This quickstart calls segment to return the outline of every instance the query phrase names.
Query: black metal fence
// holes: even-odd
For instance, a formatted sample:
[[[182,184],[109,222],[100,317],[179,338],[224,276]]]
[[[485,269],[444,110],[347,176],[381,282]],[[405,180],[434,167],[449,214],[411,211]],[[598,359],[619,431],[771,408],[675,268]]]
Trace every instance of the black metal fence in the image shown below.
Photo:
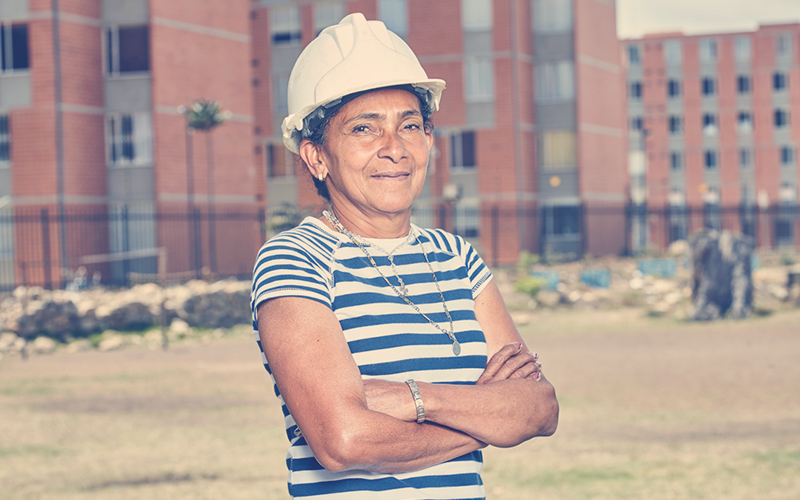
[[[263,210],[209,211],[204,209],[155,211],[147,207],[71,207],[63,214],[55,207],[13,207],[0,212],[0,291],[8,291],[19,285],[36,285],[51,288],[77,287],[93,281],[108,285],[124,286],[137,281],[155,281],[159,263],[156,249],[167,249],[167,280],[182,281],[194,278],[229,277],[249,279],[256,251],[270,234],[282,228],[290,227],[302,219],[302,213],[281,211],[268,218]],[[516,262],[520,250],[539,255],[544,262],[577,260],[585,256],[628,255],[666,249],[670,243],[707,228],[732,230],[750,236],[759,248],[796,247],[800,241],[800,210],[797,205],[718,207],[652,207],[633,205],[611,207],[577,206],[519,208],[496,204],[469,206],[443,204],[414,210],[413,221],[422,226],[443,228],[465,237],[478,247],[485,260],[494,266]]]

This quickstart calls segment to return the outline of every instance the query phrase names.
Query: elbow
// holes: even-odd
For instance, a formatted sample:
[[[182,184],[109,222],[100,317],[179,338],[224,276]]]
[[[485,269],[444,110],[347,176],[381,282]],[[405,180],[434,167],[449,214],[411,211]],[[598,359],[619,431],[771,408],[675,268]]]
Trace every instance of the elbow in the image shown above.
[[[359,450],[359,439],[353,433],[343,429],[339,429],[329,433],[324,439],[317,442],[307,439],[317,461],[329,472],[340,472],[360,468],[363,464],[364,459],[363,452]]]
[[[547,395],[541,406],[542,410],[538,424],[538,428],[535,436],[544,436],[544,437],[553,435],[556,431],[558,424],[560,407],[556,397],[554,388],[551,385]]]

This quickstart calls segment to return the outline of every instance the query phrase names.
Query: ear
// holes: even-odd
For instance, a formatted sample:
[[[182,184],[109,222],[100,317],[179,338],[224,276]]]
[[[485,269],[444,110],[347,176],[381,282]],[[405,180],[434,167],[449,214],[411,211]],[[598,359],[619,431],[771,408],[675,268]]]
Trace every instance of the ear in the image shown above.
[[[299,146],[299,153],[304,163],[314,178],[318,178],[320,175],[327,176],[328,170],[321,151],[321,146],[316,145],[308,139],[304,139]]]

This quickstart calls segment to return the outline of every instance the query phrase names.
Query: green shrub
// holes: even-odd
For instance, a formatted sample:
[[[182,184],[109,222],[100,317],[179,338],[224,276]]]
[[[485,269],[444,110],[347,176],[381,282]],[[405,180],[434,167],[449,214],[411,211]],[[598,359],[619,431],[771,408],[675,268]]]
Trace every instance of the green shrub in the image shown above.
[[[539,291],[547,285],[547,281],[544,278],[528,276],[521,279],[516,282],[515,287],[516,291],[527,294],[532,297],[535,297]]]

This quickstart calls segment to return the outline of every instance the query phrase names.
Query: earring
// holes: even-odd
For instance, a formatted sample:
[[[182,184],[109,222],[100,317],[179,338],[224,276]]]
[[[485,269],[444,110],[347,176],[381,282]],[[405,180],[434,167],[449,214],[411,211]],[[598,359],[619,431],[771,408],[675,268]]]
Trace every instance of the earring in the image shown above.
[[[325,178],[325,174],[321,173],[318,174],[318,179],[320,182],[324,182]]]

